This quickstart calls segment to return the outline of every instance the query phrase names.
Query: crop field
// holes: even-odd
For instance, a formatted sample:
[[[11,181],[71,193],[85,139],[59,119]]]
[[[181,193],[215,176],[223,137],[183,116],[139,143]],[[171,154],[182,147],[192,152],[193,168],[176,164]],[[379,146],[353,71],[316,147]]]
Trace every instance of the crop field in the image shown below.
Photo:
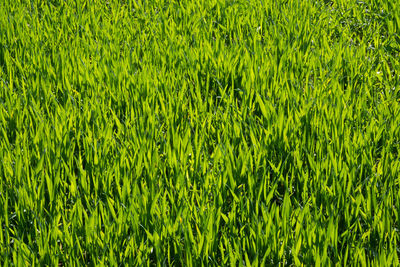
[[[104,1],[74,0],[2,0],[0,6],[0,265],[5,266],[274,266],[282,265],[307,266],[351,265],[364,266],[399,266],[400,253],[400,9],[396,0],[335,1],[305,0],[112,0]]]

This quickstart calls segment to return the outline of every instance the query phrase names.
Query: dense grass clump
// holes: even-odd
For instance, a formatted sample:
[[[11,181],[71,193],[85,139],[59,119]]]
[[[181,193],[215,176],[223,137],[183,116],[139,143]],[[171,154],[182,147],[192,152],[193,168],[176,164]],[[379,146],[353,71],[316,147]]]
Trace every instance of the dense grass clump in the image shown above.
[[[107,1],[69,0],[6,0],[0,2],[0,261],[5,266],[46,265],[52,266],[99,265],[174,265],[178,266],[221,265],[245,266],[276,265],[399,265],[400,161],[400,11],[395,1],[375,0],[358,1],[188,0],[111,0]]]

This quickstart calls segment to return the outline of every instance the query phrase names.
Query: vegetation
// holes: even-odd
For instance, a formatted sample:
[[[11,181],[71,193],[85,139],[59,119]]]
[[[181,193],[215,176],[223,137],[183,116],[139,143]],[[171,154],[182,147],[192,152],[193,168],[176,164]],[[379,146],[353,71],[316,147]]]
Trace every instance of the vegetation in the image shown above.
[[[241,266],[274,265],[398,265],[400,253],[399,239],[400,189],[400,10],[395,1],[383,0],[349,1],[247,0],[152,0],[110,1],[68,0],[6,0],[0,3],[0,260],[5,266],[46,265],[54,266],[97,265],[237,265]]]

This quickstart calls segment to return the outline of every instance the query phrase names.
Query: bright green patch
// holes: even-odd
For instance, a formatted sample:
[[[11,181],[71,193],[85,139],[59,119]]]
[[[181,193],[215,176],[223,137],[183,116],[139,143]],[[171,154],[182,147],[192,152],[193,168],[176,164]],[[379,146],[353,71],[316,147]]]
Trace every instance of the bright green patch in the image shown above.
[[[0,261],[7,265],[120,265],[176,265],[188,266],[211,265],[257,266],[266,265],[398,265],[400,253],[399,239],[400,187],[400,10],[393,1],[375,0],[366,1],[228,0],[195,1],[159,0],[106,1],[4,0],[0,5]]]

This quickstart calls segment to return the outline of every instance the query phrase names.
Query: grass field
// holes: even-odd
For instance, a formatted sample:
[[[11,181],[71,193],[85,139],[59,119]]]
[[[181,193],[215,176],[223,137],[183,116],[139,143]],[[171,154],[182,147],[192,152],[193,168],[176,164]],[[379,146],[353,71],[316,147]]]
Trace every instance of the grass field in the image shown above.
[[[79,0],[4,0],[0,5],[0,266],[151,265],[197,266],[206,265],[260,266],[264,265],[327,266],[332,265],[399,266],[400,248],[400,10],[394,0],[346,1],[274,0],[130,0],[89,1]]]

